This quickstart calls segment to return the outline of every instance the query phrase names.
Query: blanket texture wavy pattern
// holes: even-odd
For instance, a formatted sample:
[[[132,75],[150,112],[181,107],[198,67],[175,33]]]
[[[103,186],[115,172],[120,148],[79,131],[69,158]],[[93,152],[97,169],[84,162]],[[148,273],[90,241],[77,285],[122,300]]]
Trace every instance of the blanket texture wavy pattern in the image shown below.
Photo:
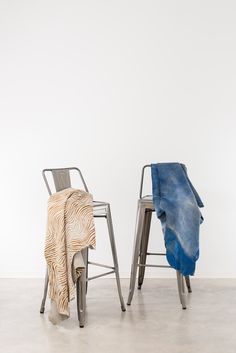
[[[87,247],[94,248],[96,244],[95,233],[95,229],[93,217],[93,209],[92,205],[93,201],[91,194],[82,190],[69,188],[50,195],[48,202],[48,213],[46,234],[45,247],[45,256],[47,264],[49,279],[49,296],[51,299],[51,318],[49,318],[53,323],[57,323],[56,317],[61,316],[61,319],[69,317],[69,302],[75,297],[75,283],[77,279],[81,274],[84,268],[82,257],[80,251]]]

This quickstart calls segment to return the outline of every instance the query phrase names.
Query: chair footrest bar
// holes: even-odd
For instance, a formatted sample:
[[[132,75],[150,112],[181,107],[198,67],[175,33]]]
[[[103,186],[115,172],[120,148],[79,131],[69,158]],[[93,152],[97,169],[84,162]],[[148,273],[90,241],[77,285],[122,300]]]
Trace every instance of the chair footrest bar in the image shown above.
[[[113,271],[111,271],[98,275],[88,278],[87,281],[88,281],[101,277],[114,273],[115,273],[114,269]]]
[[[152,267],[167,268],[171,268],[171,266],[167,265],[159,265],[145,264],[138,264],[139,267]]]
[[[110,266],[98,263],[94,262],[88,261],[88,264],[96,266],[101,267],[112,269],[113,269],[114,271],[115,267]]]
[[[157,253],[151,252],[147,252],[146,255],[153,255],[162,256],[166,256],[166,253]]]
[[[106,214],[102,214],[98,215],[94,214],[93,217],[96,218],[105,218],[108,216]]]

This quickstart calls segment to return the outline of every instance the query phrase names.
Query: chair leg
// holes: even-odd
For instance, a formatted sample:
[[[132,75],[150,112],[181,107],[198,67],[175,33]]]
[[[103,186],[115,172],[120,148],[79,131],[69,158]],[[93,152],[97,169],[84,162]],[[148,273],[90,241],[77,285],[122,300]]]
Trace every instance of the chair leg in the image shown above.
[[[193,292],[192,291],[191,285],[190,278],[189,276],[185,276],[185,280],[187,288],[189,293]]]
[[[85,266],[85,270],[86,282],[86,293],[87,295],[88,285],[88,254],[89,250],[88,247],[86,248],[81,251],[82,253],[83,258]]]
[[[150,229],[152,214],[152,210],[146,209],[145,214],[143,229],[142,235],[141,238],[141,246],[139,263],[145,265],[146,263],[147,253],[149,237]],[[141,287],[143,283],[145,272],[145,266],[141,266],[139,267],[138,276],[138,289],[141,289]]]
[[[48,287],[49,279],[48,274],[48,270],[46,270],[45,278],[44,287],[44,293],[43,298],[41,303],[40,312],[40,313],[44,313],[45,309],[45,304],[47,296]]]
[[[177,280],[179,296],[182,307],[182,309],[186,309],[186,299],[185,288],[184,284],[183,275],[178,271],[176,271],[177,276]]]
[[[114,232],[113,227],[111,214],[110,205],[108,205],[107,208],[107,218],[106,216],[107,222],[108,230],[111,247],[113,259],[115,273],[117,286],[120,302],[122,311],[126,311],[126,309],[124,301],[122,294],[120,280],[119,271],[117,254],[115,242]]]
[[[81,275],[78,279],[76,284],[77,300],[77,309],[79,324],[81,328],[84,327],[85,321],[86,303],[86,270],[83,270]]]
[[[138,263],[142,234],[143,225],[144,221],[144,217],[145,209],[138,202],[138,207],[136,221],[135,235],[133,253],[130,281],[129,294],[128,298],[127,305],[130,305],[133,297],[136,279]]]

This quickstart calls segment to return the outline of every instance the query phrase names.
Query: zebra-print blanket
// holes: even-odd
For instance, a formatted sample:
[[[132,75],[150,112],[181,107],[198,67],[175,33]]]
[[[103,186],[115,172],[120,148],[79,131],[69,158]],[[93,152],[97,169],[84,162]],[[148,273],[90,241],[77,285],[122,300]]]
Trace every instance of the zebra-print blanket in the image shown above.
[[[47,262],[49,279],[49,296],[56,307],[59,314],[69,317],[69,302],[74,298],[75,292],[75,286],[73,273],[80,275],[80,271],[73,271],[72,266],[74,257],[76,253],[87,247],[95,248],[95,230],[93,218],[92,195],[82,190],[69,188],[51,195],[48,202],[48,214],[46,235],[45,248],[45,257]]]

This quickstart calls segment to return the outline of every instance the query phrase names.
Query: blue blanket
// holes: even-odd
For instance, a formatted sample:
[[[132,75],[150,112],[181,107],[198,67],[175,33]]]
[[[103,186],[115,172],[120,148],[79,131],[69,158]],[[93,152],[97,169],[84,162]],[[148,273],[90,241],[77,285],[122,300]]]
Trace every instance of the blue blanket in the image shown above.
[[[171,267],[179,271],[185,276],[194,274],[195,268],[195,264],[199,256],[199,229],[203,219],[199,207],[205,207],[189,179],[187,175],[187,170],[184,164],[176,163],[159,163],[151,165],[152,178],[153,198],[156,213],[161,222],[164,235],[167,259]]]

